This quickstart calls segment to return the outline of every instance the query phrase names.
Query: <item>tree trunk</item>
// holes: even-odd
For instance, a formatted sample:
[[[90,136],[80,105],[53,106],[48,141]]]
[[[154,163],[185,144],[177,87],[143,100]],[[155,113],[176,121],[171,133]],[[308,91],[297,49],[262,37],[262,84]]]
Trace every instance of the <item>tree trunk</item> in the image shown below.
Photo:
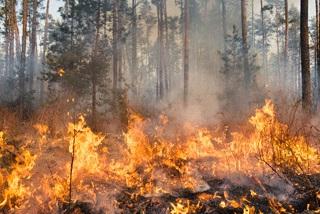
[[[247,37],[248,33],[247,12],[247,1],[245,0],[241,0],[241,12],[242,30],[242,36],[243,50],[244,68],[244,73],[245,87],[248,88],[249,88],[251,83],[251,79],[249,67],[248,56],[248,41]]]
[[[71,41],[71,50],[73,50],[74,46],[74,26],[75,28],[74,24],[75,14],[74,16],[75,6],[75,0],[70,0],[71,7],[70,11],[71,9],[71,33],[70,37]],[[73,64],[72,62],[72,66],[73,68]]]
[[[25,103],[24,99],[25,97],[25,71],[26,57],[26,53],[27,33],[28,13],[28,0],[23,0],[23,8],[22,27],[22,42],[21,59],[20,63],[19,80],[19,86],[20,106],[20,117],[24,117]]]
[[[159,12],[160,18],[158,23],[160,32],[159,33],[160,52],[160,61],[159,80],[159,91],[160,99],[161,101],[164,97],[164,75],[165,71],[164,64],[164,28],[163,30],[164,24],[163,26],[164,20],[164,9],[163,0],[160,0]]]
[[[302,78],[302,106],[306,113],[310,114],[311,113],[312,105],[312,93],[310,68],[309,43],[309,37],[308,16],[308,0],[302,0],[300,1],[301,5],[300,29],[301,31],[300,35],[301,45],[301,64],[302,72],[301,70]]]
[[[277,54],[277,64],[278,70],[276,71],[277,73],[277,79],[274,81],[279,84],[277,85],[279,86],[283,85],[281,83],[282,81],[287,82],[287,79],[285,74],[282,77],[281,74],[282,74],[281,70],[281,66],[280,49],[280,38],[279,19],[278,22],[276,24],[276,36]],[[280,13],[277,7],[276,8],[276,16],[278,20],[280,16]],[[286,69],[285,71],[284,73],[286,73]]]
[[[252,47],[255,47],[255,36],[254,29],[255,31],[254,24],[254,0],[251,0],[251,29],[252,27],[251,31],[251,35],[252,39],[251,37],[252,43]]]
[[[14,28],[13,31],[14,29],[14,34],[16,46],[16,58],[19,59],[19,54],[21,51],[20,42],[20,38],[18,25],[16,13],[15,2],[13,5],[12,11],[13,9],[12,14],[12,16],[13,24],[12,24]]]
[[[264,15],[264,9],[263,0],[260,0],[261,14],[260,12],[261,17],[261,21],[262,37],[262,44],[263,60],[263,68],[265,72],[266,74],[267,72],[267,61],[266,57],[267,59],[266,48],[266,37],[265,32]]]
[[[5,2],[5,18],[4,22],[5,26],[5,77],[8,78],[9,76],[9,51],[10,33],[10,21],[9,17],[10,9],[9,1],[7,0]]]
[[[158,30],[158,35],[159,53],[159,57],[157,73],[157,98],[158,100],[162,100],[164,97],[164,71],[165,73],[164,64],[164,47],[165,49],[164,42],[164,32],[163,25],[164,21],[163,0],[159,0],[159,1],[157,4],[157,10]]]
[[[189,0],[185,0],[184,3],[185,3],[184,8],[184,52],[183,50],[184,54],[184,106],[186,107],[188,104],[188,99],[189,81],[189,26],[190,22],[189,11]]]
[[[132,0],[132,63],[131,82],[131,87],[133,88],[133,92],[136,96],[137,92],[136,80],[137,76],[137,69],[138,65],[137,58],[137,23],[136,4],[136,0]]]
[[[100,30],[100,25],[101,5],[101,0],[98,0],[98,7],[96,17],[96,32],[92,57],[91,61],[93,64],[91,72],[92,90],[92,127],[95,131],[96,127],[96,121],[97,111],[96,106],[97,102],[96,98],[97,92],[97,67],[99,62],[97,61],[99,50]]]
[[[226,9],[225,0],[221,0],[222,12],[222,25],[223,33],[224,47],[224,51],[226,51],[227,36],[226,21]]]
[[[316,59],[317,75],[318,79],[317,77],[318,93],[318,98],[317,100],[319,103],[320,99],[320,16],[319,5],[319,1],[317,0],[315,0],[316,8],[316,51]]]
[[[14,19],[15,13],[16,1],[14,0],[8,2],[9,6],[9,15],[8,13],[9,21],[9,36],[8,34],[9,42],[9,47],[8,52],[9,64],[8,68],[9,72],[8,73],[10,78],[12,78],[14,77],[15,61],[14,49],[15,45],[15,39],[14,28],[15,28]]]
[[[121,1],[119,1],[119,5],[117,14],[118,20],[118,33],[117,31],[118,39],[118,78],[118,85],[119,89],[122,89],[123,79],[123,67],[122,69],[123,63],[123,17],[125,13],[125,4],[123,0]]]
[[[114,93],[115,93],[118,87],[118,17],[117,12],[118,14],[118,0],[113,0],[113,9],[112,13],[113,25],[112,31],[113,37],[113,75],[113,87]]]
[[[289,37],[288,30],[289,25],[288,8],[288,0],[285,0],[285,43],[284,58],[285,72],[287,72],[287,68],[288,54],[288,35]]]
[[[168,72],[168,61],[169,45],[168,28],[168,22],[167,5],[167,0],[163,0],[164,13],[164,17],[165,33],[165,45],[164,52],[165,50],[164,57],[164,66],[165,84],[165,88],[168,93],[169,90],[169,78],[168,78],[170,74]]]
[[[31,40],[30,61],[29,86],[29,91],[31,91],[33,90],[34,78],[36,59],[37,38],[37,16],[38,0],[33,0],[33,8],[32,21]]]
[[[43,46],[42,61],[42,65],[44,69],[46,65],[46,57],[48,41],[48,34],[49,20],[49,16],[50,0],[47,0],[46,8],[45,21],[44,31]],[[40,83],[40,104],[42,104],[44,100],[44,80],[41,80]]]

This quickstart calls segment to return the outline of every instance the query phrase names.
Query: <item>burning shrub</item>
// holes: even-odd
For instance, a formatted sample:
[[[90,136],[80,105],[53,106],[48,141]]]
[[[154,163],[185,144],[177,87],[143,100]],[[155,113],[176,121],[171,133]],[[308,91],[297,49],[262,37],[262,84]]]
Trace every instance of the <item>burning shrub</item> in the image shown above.
[[[268,99],[265,106],[261,109],[256,109],[256,115],[249,120],[250,124],[254,126],[255,130],[251,135],[249,141],[251,144],[257,146],[257,150],[256,152],[260,160],[273,165],[275,169],[286,170],[290,169],[299,174],[310,173],[315,173],[320,171],[320,157],[316,148],[309,145],[305,137],[301,135],[296,135],[294,136],[290,135],[288,126],[277,120],[273,103]]]
[[[76,175],[79,173],[83,172],[87,174],[93,174],[98,173],[102,170],[99,157],[98,148],[104,138],[101,134],[97,134],[93,133],[91,129],[87,126],[85,120],[83,116],[80,116],[78,123],[69,123],[68,127],[68,131],[69,151],[74,157],[74,171]]]

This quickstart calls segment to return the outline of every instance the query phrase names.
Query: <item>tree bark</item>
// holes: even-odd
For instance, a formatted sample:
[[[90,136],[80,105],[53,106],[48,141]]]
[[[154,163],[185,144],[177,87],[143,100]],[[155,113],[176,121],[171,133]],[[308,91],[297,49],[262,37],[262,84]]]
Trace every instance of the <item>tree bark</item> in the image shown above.
[[[10,8],[9,1],[7,0],[5,0],[5,18],[4,22],[5,26],[5,77],[8,78],[9,76],[9,51],[10,33],[10,22],[9,18]]]
[[[255,31],[254,24],[254,0],[251,0],[251,29],[252,27],[251,31],[251,35],[252,39],[251,37],[252,43],[252,47],[255,47],[255,36],[254,29]]]
[[[289,38],[288,29],[289,25],[288,8],[288,0],[285,0],[285,43],[284,58],[285,72],[287,72],[287,68],[288,54],[288,36]]]
[[[16,58],[19,59],[19,54],[21,51],[20,40],[18,24],[16,13],[16,10],[15,3],[13,5],[12,11],[13,9],[12,14],[12,19],[13,23],[12,25],[14,29],[13,28],[14,33],[16,49]],[[16,1],[12,1],[14,2]]]
[[[301,71],[302,77],[302,106],[306,113],[310,114],[311,113],[312,105],[312,93],[310,68],[309,37],[308,16],[308,0],[301,0],[300,2],[301,6],[300,23],[300,27],[301,33],[300,31],[301,49],[301,63],[302,73]]]
[[[169,90],[169,78],[170,74],[167,72],[169,72],[168,67],[168,60],[169,46],[168,23],[167,5],[167,0],[163,0],[164,13],[164,17],[165,33],[165,45],[164,52],[165,50],[164,57],[164,64],[165,86],[166,92],[170,91]]]
[[[262,37],[262,44],[263,60],[263,68],[265,71],[266,74],[267,72],[267,64],[266,60],[267,62],[266,46],[266,38],[265,31],[264,14],[264,9],[263,0],[260,0],[260,4],[261,12],[260,10],[261,21]]]
[[[190,23],[189,10],[189,0],[185,0],[184,3],[185,3],[184,8],[184,52],[183,50],[184,54],[184,106],[186,107],[188,104],[189,83],[189,27]]]
[[[165,0],[160,0],[159,12],[159,16],[160,14],[158,25],[159,23],[159,30],[160,30],[159,34],[160,52],[160,62],[159,79],[159,91],[160,99],[161,101],[164,97],[164,84],[165,66],[165,56],[164,35],[164,6],[163,1]]]
[[[320,16],[319,5],[319,1],[317,0],[315,0],[316,8],[316,59],[317,75],[318,97],[317,101],[319,102],[320,100]]]
[[[118,33],[117,31],[118,39],[118,52],[117,50],[118,56],[118,86],[121,90],[122,89],[123,79],[123,39],[123,17],[125,14],[125,1],[123,0],[121,0],[117,2],[119,2],[117,15],[118,19]]]
[[[49,20],[49,16],[50,0],[47,0],[46,7],[45,21],[44,32],[43,44],[42,61],[42,65],[44,69],[46,65],[46,57],[48,42],[48,34]],[[40,104],[42,104],[44,100],[44,80],[41,80],[40,83]]]
[[[23,0],[23,6],[22,29],[22,42],[21,59],[20,63],[19,80],[19,86],[20,106],[20,117],[24,117],[25,103],[24,99],[25,97],[25,71],[26,57],[26,53],[27,33],[28,13],[28,0]]]
[[[132,0],[132,63],[131,82],[131,87],[133,88],[133,92],[136,96],[137,92],[136,80],[137,76],[137,69],[138,65],[137,58],[137,21],[136,4],[136,0]]]
[[[99,50],[100,30],[100,25],[101,5],[101,0],[98,0],[98,5],[96,17],[96,33],[94,42],[94,46],[93,50],[92,57],[91,61],[93,64],[91,72],[92,90],[92,127],[95,131],[96,127],[97,107],[96,109],[97,102],[96,96],[97,94],[97,71],[98,73],[97,67],[99,62],[97,61]]]
[[[245,0],[241,0],[241,12],[242,30],[242,41],[243,47],[244,73],[245,87],[248,88],[250,87],[251,81],[251,77],[249,68],[248,55],[248,37],[247,39],[248,32],[247,13],[247,1]]]
[[[225,0],[221,0],[222,14],[222,25],[223,33],[224,47],[224,51],[226,51],[227,36],[226,21],[226,9]]]
[[[8,1],[9,7],[8,15],[9,21],[9,36],[8,34],[9,42],[8,55],[9,63],[8,68],[9,72],[8,73],[10,78],[12,78],[14,77],[15,59],[14,51],[15,43],[15,36],[14,31],[15,26],[14,21],[15,12],[16,2],[15,0],[11,0],[13,1]]]
[[[33,6],[32,23],[31,38],[30,57],[30,61],[29,86],[29,91],[33,91],[34,77],[35,70],[36,58],[37,38],[37,14],[38,4],[38,0],[33,0]]]
[[[117,16],[118,10],[118,0],[113,0],[113,7],[112,16],[113,22],[112,20],[113,26],[112,30],[113,38],[113,78],[113,89],[115,93],[118,87],[118,14]]]
[[[163,26],[164,20],[164,7],[163,0],[159,0],[157,3],[157,10],[158,30],[158,44],[159,56],[157,74],[157,98],[158,100],[162,100],[164,97],[164,78],[165,68],[164,63],[165,65],[164,50],[165,46],[164,45],[164,24]]]

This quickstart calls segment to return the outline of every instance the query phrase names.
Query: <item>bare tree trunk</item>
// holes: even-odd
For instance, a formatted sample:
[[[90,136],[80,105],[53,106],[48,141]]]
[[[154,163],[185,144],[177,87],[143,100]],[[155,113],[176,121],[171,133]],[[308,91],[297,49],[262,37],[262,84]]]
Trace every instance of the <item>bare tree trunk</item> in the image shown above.
[[[19,54],[21,51],[20,42],[20,38],[18,24],[17,20],[15,4],[14,3],[12,10],[13,10],[12,13],[12,18],[13,22],[14,32],[16,47],[16,58],[19,59]]]
[[[25,99],[24,101],[25,95],[25,75],[26,55],[26,49],[27,37],[28,9],[28,0],[23,0],[23,5],[22,30],[22,42],[21,59],[20,63],[19,80],[19,84],[20,108],[20,117],[24,117],[25,103]]]
[[[159,60],[157,61],[156,74],[156,100],[158,101],[160,98],[160,70],[161,68],[160,51],[159,52]],[[160,26],[160,7],[161,6],[157,5],[157,17],[158,27],[157,25],[158,30],[157,34],[158,38],[157,45],[158,45],[158,49],[160,50],[160,29],[161,31]]]
[[[122,89],[123,77],[123,40],[123,17],[125,13],[124,4],[124,2],[123,1],[119,1],[118,14],[117,12],[118,22],[118,34],[117,32],[118,38],[118,77],[118,86],[121,90]]]
[[[37,16],[38,0],[33,0],[33,7],[32,22],[31,41],[30,60],[29,86],[29,91],[33,91],[34,77],[35,70],[36,58],[37,38]]]
[[[289,25],[288,8],[288,0],[285,0],[285,43],[284,58],[285,72],[287,72],[287,68],[288,54],[288,38],[289,34],[288,29]]]
[[[118,0],[113,0],[113,13],[112,11],[113,27],[112,31],[113,37],[113,89],[115,93],[118,87],[118,14],[117,16],[118,10]]]
[[[136,96],[137,92],[137,88],[136,83],[138,65],[137,58],[137,20],[136,5],[136,0],[132,0],[132,63],[131,82],[131,87],[133,88],[133,92]]]
[[[95,38],[94,45],[91,62],[93,63],[93,67],[91,71],[92,91],[92,126],[95,131],[96,127],[96,121],[97,111],[96,106],[97,102],[96,98],[97,92],[97,67],[99,62],[97,61],[99,50],[100,30],[100,25],[101,5],[101,0],[98,0],[98,7],[96,17],[96,33]]]
[[[288,82],[288,40],[289,34],[288,30],[289,26],[288,7],[288,0],[285,0],[284,3],[285,3],[284,7],[285,11],[285,39],[284,56],[284,62],[282,66],[283,66],[283,72],[284,80],[282,80],[286,83],[291,84],[289,83]],[[280,69],[280,66],[279,67]]]
[[[71,38],[71,49],[73,49],[74,43],[74,21],[75,17],[74,13],[75,9],[74,11],[75,5],[75,0],[70,0],[71,8],[71,24],[70,22],[71,26],[71,33],[70,38],[71,36],[70,40]],[[73,68],[73,64],[72,62],[72,66]],[[69,3],[69,0],[68,1]]]
[[[226,51],[227,36],[226,21],[226,9],[225,0],[221,0],[222,12],[222,25],[223,33],[224,47],[224,51]]]
[[[184,106],[186,107],[188,104],[189,83],[189,27],[190,23],[189,10],[189,0],[185,0],[184,3],[185,3],[184,8]]]
[[[281,71],[280,66],[280,44],[279,37],[280,37],[279,33],[280,35],[279,30],[279,26],[277,25],[276,33],[276,37],[277,53],[277,64],[279,72],[278,70],[277,73],[280,74],[281,73],[280,69]],[[280,82],[282,81],[286,82],[287,80],[285,77],[284,80],[281,80],[281,76],[279,75],[278,76],[278,80],[276,81]],[[287,72],[286,70],[283,72]]]
[[[248,33],[247,12],[247,1],[245,0],[241,0],[241,9],[242,33],[242,38],[243,48],[244,66],[244,73],[245,87],[248,88],[250,87],[251,81],[251,77],[249,68],[248,55],[248,41],[247,37]]]
[[[5,0],[5,22],[4,20],[5,28],[5,77],[8,78],[9,74],[9,51],[10,33],[10,20],[9,16],[10,10],[9,0]]]
[[[49,20],[49,16],[50,0],[47,0],[46,8],[45,21],[44,31],[43,46],[42,61],[42,65],[44,69],[46,65],[46,57],[48,41],[48,34]],[[40,104],[42,104],[44,100],[44,80],[41,80],[40,83]]]
[[[168,68],[168,60],[169,46],[168,23],[167,5],[167,0],[163,0],[164,8],[164,16],[165,34],[165,46],[164,51],[165,49],[164,60],[164,64],[165,84],[165,88],[168,93],[169,90],[169,79],[168,77],[170,76]]]
[[[282,72],[281,71],[281,67],[280,50],[280,34],[279,23],[280,22],[276,23],[276,36],[277,52],[277,68],[278,66],[277,73],[277,80],[274,81],[278,83],[278,86],[284,85],[280,83],[283,81],[283,82],[287,82],[287,78],[285,77],[286,75],[281,76]],[[280,13],[279,12],[278,7],[276,7],[276,17],[278,18],[280,17]],[[287,71],[283,72],[286,73],[286,72]],[[284,79],[281,78],[284,77]]]
[[[255,36],[254,29],[255,31],[254,24],[254,0],[251,0],[251,29],[252,27],[251,31],[252,47],[255,47]]]
[[[157,74],[158,78],[157,82],[158,82],[157,91],[158,97],[157,95],[158,100],[162,100],[164,97],[164,75],[165,71],[164,60],[164,47],[165,49],[164,42],[164,34],[163,25],[164,21],[163,0],[160,0],[157,5],[157,9],[158,29],[158,33],[159,53],[158,70],[157,68],[158,76]]]
[[[164,34],[163,25],[164,21],[163,14],[164,14],[163,9],[163,0],[160,0],[160,19],[158,25],[159,23],[160,29],[159,35],[160,49],[160,62],[159,79],[160,83],[159,84],[159,91],[160,99],[161,101],[164,97],[164,75],[165,71],[164,64]]]
[[[320,99],[320,19],[319,2],[318,0],[315,0],[316,8],[316,58],[317,76],[318,94],[318,98],[317,100],[319,103]]]
[[[310,68],[309,39],[308,15],[308,0],[302,0],[300,1],[301,5],[300,29],[301,31],[300,35],[301,45],[301,59],[302,73],[301,71],[302,77],[302,106],[305,111],[309,114],[311,113],[312,105],[312,93]]]
[[[109,0],[104,0],[103,18],[103,35],[105,39],[106,40],[107,40],[108,24],[108,17],[107,10],[109,2]]]
[[[8,73],[10,78],[12,78],[14,77],[15,59],[14,49],[15,45],[15,39],[14,28],[15,28],[14,19],[15,13],[16,1],[14,0],[8,2],[9,6],[9,15],[8,13],[9,21],[9,47],[8,51],[9,59],[9,65],[8,67],[9,73]]]
[[[267,63],[266,46],[266,38],[265,31],[264,14],[264,9],[263,0],[260,0],[261,14],[260,12],[261,17],[261,21],[262,35],[262,43],[263,59],[263,68],[265,71],[266,74],[267,72]]]

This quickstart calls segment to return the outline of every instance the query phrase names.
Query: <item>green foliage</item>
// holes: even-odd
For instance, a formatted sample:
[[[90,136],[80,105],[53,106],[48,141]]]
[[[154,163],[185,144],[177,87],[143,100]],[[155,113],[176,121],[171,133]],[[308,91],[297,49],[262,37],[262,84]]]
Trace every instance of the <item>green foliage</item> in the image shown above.
[[[52,82],[60,82],[63,88],[71,90],[79,95],[84,95],[90,93],[92,73],[93,71],[97,77],[97,85],[101,86],[105,83],[109,66],[110,56],[109,54],[110,50],[110,41],[105,41],[105,37],[101,36],[101,32],[99,32],[101,38],[97,42],[98,47],[94,49],[97,21],[97,13],[99,9],[102,14],[110,10],[110,5],[99,5],[97,1],[86,0],[75,4],[71,0],[69,6],[70,10],[68,14],[66,14],[66,10],[61,10],[62,20],[61,22],[56,22],[50,35],[50,44],[47,60],[50,67],[50,71],[46,73],[46,79]]]
[[[247,89],[247,86],[245,86],[244,73],[245,73],[244,66],[244,56],[243,51],[242,38],[239,34],[239,32],[234,25],[232,34],[227,36],[226,41],[226,48],[223,52],[219,52],[220,55],[223,62],[223,66],[220,71],[223,75],[225,86],[224,90],[222,94],[220,94],[220,99],[223,100],[226,106],[226,109],[232,110],[235,106],[239,105],[239,99],[244,97],[248,97],[246,93]],[[256,54],[249,48],[248,55],[249,67],[249,71],[251,74],[251,83],[249,87],[249,91],[257,90],[257,86],[255,82],[255,75],[259,69],[259,67],[256,62]]]

